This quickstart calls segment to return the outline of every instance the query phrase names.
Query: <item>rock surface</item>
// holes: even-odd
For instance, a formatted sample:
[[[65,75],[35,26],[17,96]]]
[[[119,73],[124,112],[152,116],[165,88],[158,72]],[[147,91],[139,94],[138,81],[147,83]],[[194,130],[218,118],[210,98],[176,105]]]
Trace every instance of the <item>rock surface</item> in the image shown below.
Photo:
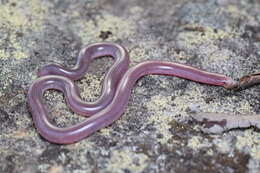
[[[26,100],[27,89],[36,77],[37,69],[46,64],[55,62],[71,67],[75,64],[78,52],[86,45],[94,42],[107,41],[118,43],[126,47],[130,52],[131,66],[143,61],[153,59],[178,62],[187,64],[214,72],[222,73],[236,79],[248,73],[259,72],[260,66],[260,0],[247,0],[243,1],[235,0],[162,0],[158,1],[140,0],[81,0],[77,1],[63,0],[52,1],[48,0],[0,0],[0,145],[0,172],[20,172],[81,173],[114,172],[118,173],[159,172],[203,172],[242,173],[246,172],[255,173],[260,171],[260,131],[254,128],[233,130],[219,135],[205,135],[198,130],[197,125],[188,121],[190,111],[250,113],[260,113],[260,87],[256,86],[247,90],[236,92],[228,91],[222,88],[203,85],[185,80],[166,76],[147,76],[139,80],[132,92],[129,104],[124,115],[112,125],[95,133],[89,137],[75,144],[69,145],[58,145],[52,144],[40,137],[34,127]],[[94,101],[99,95],[102,78],[113,61],[109,58],[102,58],[92,63],[89,73],[81,80],[77,81],[83,98],[88,101]],[[47,105],[54,121],[60,126],[67,126],[84,120],[67,108],[62,94],[56,91],[48,91],[45,95]]]

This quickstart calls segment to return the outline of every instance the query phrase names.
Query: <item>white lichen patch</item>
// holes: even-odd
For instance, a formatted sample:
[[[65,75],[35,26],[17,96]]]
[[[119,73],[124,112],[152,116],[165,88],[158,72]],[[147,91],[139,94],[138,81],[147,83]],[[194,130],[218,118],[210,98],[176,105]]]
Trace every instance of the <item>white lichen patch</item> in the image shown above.
[[[232,151],[232,143],[230,141],[217,138],[213,140],[213,142],[215,145],[218,151],[222,153],[228,153]]]
[[[200,137],[201,136],[193,136],[192,138],[188,140],[188,142],[187,146],[191,148],[196,151],[198,151],[200,149],[204,148],[208,148],[212,146],[212,145],[208,140],[208,139]]]
[[[247,165],[247,166],[249,170],[248,172],[253,173],[259,173],[260,167],[260,161],[258,160],[256,160],[250,159]]]
[[[111,158],[108,162],[108,165],[106,169],[108,172],[123,173],[125,172],[125,169],[127,169],[131,172],[140,173],[138,172],[143,172],[143,171],[147,166],[147,165],[149,158],[145,154],[141,153],[135,153],[128,149],[129,148],[125,148],[122,150],[116,150],[111,153]]]
[[[245,131],[244,135],[240,136],[237,136],[237,139],[235,147],[240,151],[242,151],[251,155],[251,157],[260,161],[260,134],[251,129]]]

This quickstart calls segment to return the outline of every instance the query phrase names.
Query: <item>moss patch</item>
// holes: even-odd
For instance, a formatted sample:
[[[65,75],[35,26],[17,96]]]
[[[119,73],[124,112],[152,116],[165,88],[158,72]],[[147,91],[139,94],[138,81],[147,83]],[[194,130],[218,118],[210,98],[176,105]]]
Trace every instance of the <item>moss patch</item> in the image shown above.
[[[77,21],[76,25],[78,25],[79,30],[78,35],[82,40],[83,43],[96,42],[101,41],[104,39],[99,35],[103,32],[108,32],[110,33],[107,38],[108,41],[116,41],[118,38],[123,39],[127,38],[133,34],[135,30],[135,25],[131,19],[130,18],[126,19],[125,19],[121,17],[114,16],[110,14],[105,14],[102,16],[96,16],[95,20],[85,21],[86,22],[81,21]]]

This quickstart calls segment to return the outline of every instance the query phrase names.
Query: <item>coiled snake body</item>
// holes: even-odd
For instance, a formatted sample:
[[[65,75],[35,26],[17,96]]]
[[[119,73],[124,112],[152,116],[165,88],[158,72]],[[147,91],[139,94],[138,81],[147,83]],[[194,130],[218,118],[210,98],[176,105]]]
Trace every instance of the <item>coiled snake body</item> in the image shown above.
[[[68,69],[61,66],[53,64],[43,67],[38,73],[39,78],[35,80],[29,89],[28,94],[28,100],[35,125],[40,134],[45,138],[51,142],[64,144],[76,142],[86,137],[96,131],[111,124],[123,114],[125,106],[127,105],[131,90],[138,79],[145,75],[155,74],[164,75],[169,75],[187,79],[206,84],[220,86],[227,88],[233,88],[237,86],[237,82],[226,76],[214,73],[210,73],[196,68],[181,64],[171,62],[157,61],[149,61],[143,62],[133,67],[129,68],[129,58],[128,53],[125,48],[119,45],[111,43],[97,43],[89,46],[82,50],[78,58],[76,66],[72,69]],[[106,74],[103,84],[101,95],[97,101],[92,103],[85,103],[80,97],[79,90],[73,81],[81,78],[86,72],[89,64],[93,59],[105,56],[110,56],[114,58],[114,63]],[[88,117],[85,121],[70,127],[64,128],[60,128],[54,125],[50,120],[46,108],[43,104],[43,93],[49,89],[54,89],[59,90],[64,93],[66,101],[70,108],[77,113]]]

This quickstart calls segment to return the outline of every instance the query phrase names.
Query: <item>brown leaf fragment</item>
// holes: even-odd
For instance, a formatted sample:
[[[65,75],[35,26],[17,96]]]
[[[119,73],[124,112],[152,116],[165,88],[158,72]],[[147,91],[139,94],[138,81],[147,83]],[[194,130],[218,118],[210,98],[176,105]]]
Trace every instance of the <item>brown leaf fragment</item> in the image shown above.
[[[196,114],[191,114],[192,120],[197,123],[201,125],[200,129],[205,133],[215,133],[213,134],[220,133],[233,129],[240,128],[247,128],[252,126],[257,128],[260,129],[260,115],[255,114],[251,114],[249,115],[243,114],[221,113],[194,113]]]

